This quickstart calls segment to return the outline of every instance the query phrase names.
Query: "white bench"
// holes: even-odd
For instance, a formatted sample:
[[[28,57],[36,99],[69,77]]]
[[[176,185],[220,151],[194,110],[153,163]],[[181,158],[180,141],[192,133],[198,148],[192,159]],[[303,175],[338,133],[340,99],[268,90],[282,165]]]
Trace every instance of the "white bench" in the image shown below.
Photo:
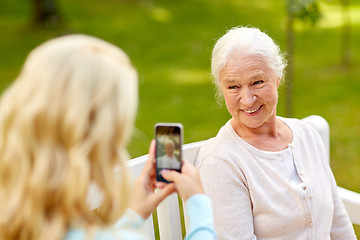
[[[157,217],[151,217],[145,221],[144,231],[154,239],[158,232],[160,235],[160,239],[165,240],[178,240],[183,239],[184,234],[182,229],[186,229],[186,219],[182,219],[183,214],[182,203],[179,204],[179,199],[177,194],[173,194],[161,203],[157,210]],[[360,225],[360,194],[348,190],[338,186],[338,190],[353,224]],[[325,144],[329,157],[330,155],[329,142],[329,125],[325,119],[317,115],[313,115],[302,119],[302,120],[316,129],[321,136]],[[199,149],[204,142],[203,140],[198,142],[191,143],[183,145],[183,158],[193,163],[194,163]],[[128,165],[131,170],[133,178],[136,178],[140,173],[147,159],[147,155],[144,155],[130,160]],[[96,199],[96,196],[94,196],[89,199]]]

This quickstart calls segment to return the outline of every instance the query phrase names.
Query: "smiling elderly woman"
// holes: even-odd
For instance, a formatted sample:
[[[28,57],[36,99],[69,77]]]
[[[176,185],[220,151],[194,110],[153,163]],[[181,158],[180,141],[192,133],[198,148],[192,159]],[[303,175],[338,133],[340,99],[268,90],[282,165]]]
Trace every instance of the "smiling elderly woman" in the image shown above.
[[[196,160],[196,164],[200,171],[205,190],[212,200],[215,217],[215,224],[220,239],[356,239],[352,226],[336,189],[336,183],[328,163],[325,148],[319,134],[297,119],[277,117],[276,110],[278,95],[277,91],[287,64],[281,55],[279,48],[268,35],[255,28],[240,27],[232,29],[219,39],[213,50],[212,61],[212,73],[220,93],[224,97],[227,108],[232,117],[220,130],[216,137],[206,142],[201,149]]]

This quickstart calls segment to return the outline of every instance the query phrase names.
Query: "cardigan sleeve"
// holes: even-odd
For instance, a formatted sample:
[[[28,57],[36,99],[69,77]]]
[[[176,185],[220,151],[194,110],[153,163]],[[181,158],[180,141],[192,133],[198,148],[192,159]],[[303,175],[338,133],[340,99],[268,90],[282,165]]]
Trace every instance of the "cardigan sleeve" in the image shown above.
[[[206,194],[210,197],[213,205],[215,229],[216,229],[219,239],[239,239],[239,238],[248,240],[252,239],[256,239],[254,232],[252,210],[252,204],[250,199],[249,192],[244,181],[244,177],[235,166],[232,165],[221,158],[211,155],[204,158],[200,165],[198,166]]]
[[[328,161],[327,160],[325,146],[320,136],[317,132],[310,128],[313,133],[315,138],[316,138],[315,143],[319,145],[317,145],[317,150],[322,152],[320,153],[323,157],[324,161],[322,162],[324,169],[328,174],[331,187],[333,204],[334,208],[333,217],[330,231],[330,235],[332,240],[340,240],[344,239],[355,240],[357,239],[351,222],[349,218],[343,203],[338,192],[337,188],[337,184],[335,178]]]
[[[332,240],[352,239],[355,240],[357,239],[351,222],[341,199],[337,189],[337,185],[333,174],[329,166],[329,173],[332,186],[332,191],[334,207],[333,221],[332,222],[330,235]]]

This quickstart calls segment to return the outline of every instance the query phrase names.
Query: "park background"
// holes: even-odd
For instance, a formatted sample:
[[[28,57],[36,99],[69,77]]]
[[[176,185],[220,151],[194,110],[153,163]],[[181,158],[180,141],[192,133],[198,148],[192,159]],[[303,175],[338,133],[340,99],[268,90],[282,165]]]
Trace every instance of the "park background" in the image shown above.
[[[360,193],[360,66],[360,0],[352,0],[183,0],[179,1],[157,0],[62,0],[54,1],[37,0],[29,1],[13,0],[9,1],[1,0],[0,5],[0,89],[1,93],[16,77],[29,51],[44,41],[64,34],[79,33],[97,36],[117,45],[127,52],[139,73],[140,102],[135,130],[128,149],[133,158],[147,153],[150,141],[153,137],[153,125],[157,122],[181,122],[184,126],[184,142],[188,143],[206,139],[215,136],[219,129],[230,117],[224,104],[217,102],[210,72],[211,51],[216,40],[230,28],[241,25],[257,27],[269,34],[279,45],[283,51],[288,51],[288,60],[292,63],[291,83],[284,83],[279,90],[278,115],[300,118],[315,114],[323,116],[330,125],[330,133],[331,167],[339,185]],[[35,5],[42,2],[56,3],[48,6],[51,14],[45,17],[35,13]],[[360,236],[360,226],[355,226],[357,236]],[[289,18],[292,22],[289,29]]]

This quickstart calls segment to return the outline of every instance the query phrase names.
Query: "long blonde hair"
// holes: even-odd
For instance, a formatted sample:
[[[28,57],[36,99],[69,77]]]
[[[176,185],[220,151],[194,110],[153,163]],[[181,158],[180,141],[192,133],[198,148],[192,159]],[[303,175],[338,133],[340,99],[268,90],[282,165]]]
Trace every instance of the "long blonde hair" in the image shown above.
[[[138,102],[137,84],[137,74],[126,54],[116,46],[97,38],[84,35],[68,35],[45,42],[30,53],[19,76],[3,95],[0,102],[0,239],[62,239],[72,225],[83,227],[106,226],[122,214],[128,203],[128,183],[125,165],[127,158],[126,145],[132,130]],[[86,202],[88,187],[91,182],[96,183],[103,193],[100,215],[90,212]],[[113,169],[118,163],[124,169],[120,178],[115,176]]]

